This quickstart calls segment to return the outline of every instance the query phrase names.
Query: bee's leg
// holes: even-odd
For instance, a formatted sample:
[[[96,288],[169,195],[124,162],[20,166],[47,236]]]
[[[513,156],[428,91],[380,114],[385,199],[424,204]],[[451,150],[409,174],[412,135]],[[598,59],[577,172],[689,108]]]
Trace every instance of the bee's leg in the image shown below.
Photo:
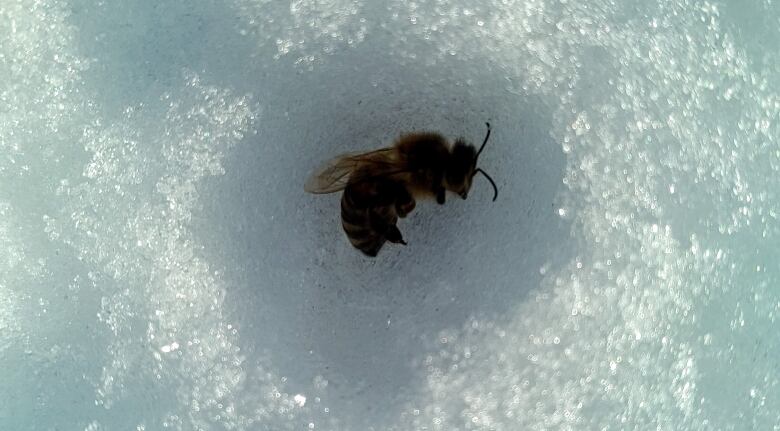
[[[436,198],[437,203],[441,205],[445,203],[445,189],[443,185],[444,181],[444,172],[436,172],[433,177],[432,186],[431,190]]]
[[[385,234],[386,239],[390,242],[404,245],[408,245],[403,239],[402,235],[400,231],[396,225],[389,225]]]
[[[374,208],[369,213],[369,221],[372,229],[386,238],[389,242],[406,244],[400,232],[395,224],[398,219],[394,216],[388,216],[388,212],[394,213],[393,208],[391,207],[382,207],[378,208]]]
[[[399,217],[403,218],[411,212],[415,208],[416,204],[415,200],[407,190],[403,187],[399,186],[396,203],[396,212]]]
[[[436,200],[438,204],[444,204],[445,202],[445,189],[440,186],[434,189],[434,193],[436,196]]]
[[[416,201],[412,198],[407,201],[408,202],[402,203],[397,203],[397,212],[399,217],[402,218],[406,217],[411,211],[413,211],[416,206]]]

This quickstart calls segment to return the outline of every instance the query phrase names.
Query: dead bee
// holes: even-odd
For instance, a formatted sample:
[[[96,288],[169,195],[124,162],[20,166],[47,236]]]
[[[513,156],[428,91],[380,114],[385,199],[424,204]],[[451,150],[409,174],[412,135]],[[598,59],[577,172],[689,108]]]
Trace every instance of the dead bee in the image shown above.
[[[368,256],[376,256],[386,241],[407,245],[396,225],[399,217],[403,218],[413,210],[418,198],[433,197],[440,204],[445,203],[445,191],[454,192],[466,200],[474,175],[479,172],[489,180],[494,190],[493,202],[497,199],[498,189],[489,175],[475,165],[490,136],[490,124],[486,123],[487,133],[479,150],[461,139],[456,140],[452,145],[442,136],[436,133],[425,132],[403,135],[393,146],[373,151],[343,154],[325,163],[308,178],[304,188],[307,193],[325,194],[344,190],[341,201],[341,211],[342,225],[352,245]]]

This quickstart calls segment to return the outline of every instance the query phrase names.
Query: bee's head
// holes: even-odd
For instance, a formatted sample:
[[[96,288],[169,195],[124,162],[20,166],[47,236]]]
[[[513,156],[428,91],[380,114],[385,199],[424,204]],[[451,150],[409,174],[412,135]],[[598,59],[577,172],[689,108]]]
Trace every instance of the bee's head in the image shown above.
[[[474,147],[459,139],[454,144],[448,165],[445,172],[445,188],[450,191],[459,195],[465,200],[470,189],[475,168],[477,153]]]
[[[461,139],[456,140],[453,147],[449,162],[445,171],[445,188],[450,191],[455,193],[466,199],[471,186],[473,177],[477,173],[482,173],[490,182],[494,189],[494,201],[496,200],[498,192],[494,182],[486,173],[477,167],[477,160],[481,152],[484,148],[490,135],[490,124],[486,122],[488,130],[481,147],[478,152],[474,146],[468,144]]]

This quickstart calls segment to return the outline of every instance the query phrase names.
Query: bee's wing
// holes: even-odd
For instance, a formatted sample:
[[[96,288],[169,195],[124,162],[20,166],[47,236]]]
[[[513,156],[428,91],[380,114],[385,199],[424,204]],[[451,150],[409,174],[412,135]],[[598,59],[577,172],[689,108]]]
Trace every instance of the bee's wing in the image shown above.
[[[307,180],[304,186],[305,192],[316,194],[324,194],[337,192],[345,188],[353,175],[359,168],[371,166],[371,170],[364,170],[371,176],[376,176],[392,170],[395,164],[393,157],[394,152],[392,148],[383,148],[383,149],[366,152],[355,152],[340,155],[322,164]]]

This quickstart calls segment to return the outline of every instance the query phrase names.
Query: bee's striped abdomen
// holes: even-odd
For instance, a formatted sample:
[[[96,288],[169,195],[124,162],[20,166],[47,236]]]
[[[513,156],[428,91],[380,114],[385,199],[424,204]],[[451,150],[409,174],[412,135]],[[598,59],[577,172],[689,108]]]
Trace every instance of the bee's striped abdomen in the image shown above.
[[[379,182],[365,181],[357,184],[350,184],[345,188],[341,201],[341,216],[343,229],[352,245],[367,255],[373,257],[377,255],[379,251],[387,240],[383,227],[390,225],[394,226],[398,219],[395,208],[395,197]]]

